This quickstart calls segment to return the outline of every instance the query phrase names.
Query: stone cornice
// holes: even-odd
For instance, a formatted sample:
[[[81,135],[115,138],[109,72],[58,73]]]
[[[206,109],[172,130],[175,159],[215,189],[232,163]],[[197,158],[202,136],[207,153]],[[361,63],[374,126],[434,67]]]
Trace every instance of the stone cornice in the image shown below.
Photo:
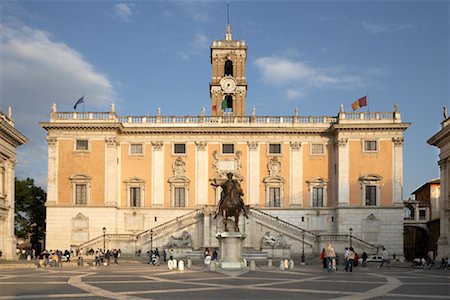
[[[450,126],[447,126],[443,128],[429,139],[427,142],[429,144],[440,148],[440,147],[448,141],[450,136]]]
[[[40,122],[41,127],[48,131],[51,130],[114,130],[120,133],[124,126],[120,123],[85,123],[81,120],[78,122],[65,123],[49,122]]]
[[[24,144],[28,141],[28,139],[16,129],[3,119],[0,119],[0,132],[6,136],[9,140],[13,142],[15,146],[18,146]]]
[[[397,130],[406,131],[404,130],[408,129],[411,124],[412,123],[372,123],[368,122],[368,123],[359,124],[353,123],[355,124],[335,124],[331,126],[331,130],[334,131],[378,131]]]

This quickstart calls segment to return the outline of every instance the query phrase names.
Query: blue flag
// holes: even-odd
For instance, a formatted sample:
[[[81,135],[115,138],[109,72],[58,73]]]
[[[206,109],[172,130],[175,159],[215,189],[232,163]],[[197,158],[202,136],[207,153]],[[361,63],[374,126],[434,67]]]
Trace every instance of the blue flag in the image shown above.
[[[84,103],[84,96],[83,96],[79,99],[78,100],[75,104],[74,107],[75,110],[76,108],[78,105],[79,104]]]

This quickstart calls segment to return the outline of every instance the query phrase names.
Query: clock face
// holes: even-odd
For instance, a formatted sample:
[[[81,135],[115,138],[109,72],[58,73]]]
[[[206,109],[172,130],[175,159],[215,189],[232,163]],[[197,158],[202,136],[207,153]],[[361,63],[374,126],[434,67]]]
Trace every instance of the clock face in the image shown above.
[[[226,77],[222,79],[220,83],[221,85],[222,90],[227,93],[230,93],[235,91],[236,89],[236,81],[231,77]]]

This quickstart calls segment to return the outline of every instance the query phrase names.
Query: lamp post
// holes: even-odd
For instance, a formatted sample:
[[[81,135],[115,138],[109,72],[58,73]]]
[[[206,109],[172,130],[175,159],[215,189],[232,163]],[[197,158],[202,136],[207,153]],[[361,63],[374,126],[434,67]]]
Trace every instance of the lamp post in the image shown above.
[[[104,227],[102,228],[103,232],[103,252],[105,252],[105,247],[106,249],[105,244],[106,238],[105,240],[106,234],[106,227]]]
[[[304,241],[305,233],[306,232],[302,231],[302,248],[301,263],[303,265],[305,264],[305,260],[304,245]]]
[[[350,226],[349,231],[350,248],[351,246],[352,248],[352,234],[353,230]]]
[[[151,228],[150,233],[150,239],[151,249],[150,250],[154,249],[153,248],[153,231]]]

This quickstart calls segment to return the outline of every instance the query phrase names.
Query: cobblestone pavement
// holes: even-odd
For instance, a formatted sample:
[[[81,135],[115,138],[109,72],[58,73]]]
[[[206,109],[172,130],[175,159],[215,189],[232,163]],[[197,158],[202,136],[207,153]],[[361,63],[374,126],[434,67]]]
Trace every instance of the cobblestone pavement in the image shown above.
[[[257,267],[256,271],[228,272],[214,272],[199,265],[195,265],[183,271],[170,271],[164,266],[155,267],[145,264],[124,264],[118,266],[84,267],[65,266],[61,268],[12,268],[0,269],[0,299],[194,299],[198,300],[211,299],[329,299],[450,299],[450,271],[403,268],[380,269],[374,266],[356,268],[353,273],[346,273],[341,271],[329,273],[317,266],[296,266],[294,270],[283,271],[267,267]]]

